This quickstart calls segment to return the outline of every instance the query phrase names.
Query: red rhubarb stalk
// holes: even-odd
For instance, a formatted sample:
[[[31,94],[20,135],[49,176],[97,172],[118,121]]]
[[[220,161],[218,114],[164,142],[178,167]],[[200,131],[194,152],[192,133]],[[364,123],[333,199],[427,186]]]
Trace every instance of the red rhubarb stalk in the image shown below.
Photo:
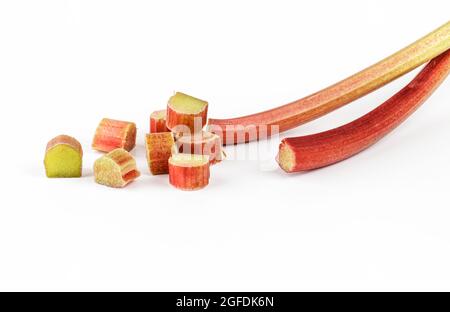
[[[159,110],[153,112],[150,117],[150,133],[154,133],[167,132],[171,131],[167,128],[166,123],[166,111],[168,110]]]
[[[450,48],[450,21],[419,40],[394,54],[352,76],[309,96],[285,105],[263,112],[238,118],[226,119],[209,119],[209,130],[220,135],[224,144],[231,144],[242,143],[264,138],[265,135],[270,135],[272,131],[285,131],[322,116],[369,93],[438,56]]]
[[[140,173],[136,166],[136,161],[130,153],[124,149],[118,148],[96,160],[94,164],[94,174],[96,182],[111,187],[120,188],[124,187],[139,177]]]
[[[169,100],[167,105],[166,124],[167,128],[176,133],[193,133],[200,132],[207,122],[208,102],[199,99],[177,91]]]
[[[188,154],[174,154],[169,159],[169,180],[170,184],[179,189],[184,190],[197,190],[205,187],[208,185],[210,176],[210,163],[209,156]]]
[[[131,151],[135,147],[136,137],[136,132],[137,132],[135,123],[131,122],[103,118],[97,128],[93,139],[92,148],[97,151],[108,152],[118,148],[122,148],[127,151]]]
[[[350,157],[371,146],[386,135],[406,119],[427,99],[446,77],[450,71],[450,50],[432,60],[409,84],[384,103],[372,111],[360,118],[343,126],[327,131],[311,135],[282,139],[277,160],[281,168],[287,172],[294,172],[310,170],[330,165]]]

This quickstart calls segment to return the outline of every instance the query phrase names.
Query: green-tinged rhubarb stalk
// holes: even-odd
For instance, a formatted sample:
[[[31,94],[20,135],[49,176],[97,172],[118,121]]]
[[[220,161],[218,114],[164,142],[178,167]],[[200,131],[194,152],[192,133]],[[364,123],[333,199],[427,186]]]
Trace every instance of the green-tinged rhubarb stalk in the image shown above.
[[[273,128],[280,132],[293,128],[324,115],[373,91],[436,57],[450,48],[450,22],[447,23],[410,45],[394,54],[354,75],[309,96],[285,105],[263,112],[238,118],[226,119],[209,119],[209,130],[220,135],[224,144],[231,144],[242,143],[264,138],[261,134],[270,135]]]

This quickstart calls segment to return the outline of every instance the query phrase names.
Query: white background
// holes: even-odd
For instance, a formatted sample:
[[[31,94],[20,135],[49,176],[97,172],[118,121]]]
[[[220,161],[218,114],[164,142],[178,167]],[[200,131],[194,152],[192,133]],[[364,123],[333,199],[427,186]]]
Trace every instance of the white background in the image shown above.
[[[450,290],[450,207],[449,190],[450,160],[450,80],[446,81],[421,109],[379,144],[340,164],[303,174],[286,175],[274,162],[280,137],[273,139],[260,160],[230,160],[212,168],[210,186],[198,192],[183,192],[170,187],[167,176],[150,176],[146,165],[143,141],[151,111],[164,108],[172,91],[182,91],[209,101],[210,117],[227,118],[262,111],[303,97],[360,70],[385,57],[449,21],[450,1],[229,1],[10,1],[0,3],[0,105],[1,109],[0,290],[112,290],[185,291],[418,290]],[[100,155],[89,148],[97,123],[104,117],[135,121],[139,126],[138,145],[134,152],[143,176],[125,189],[112,189],[93,183],[92,164]],[[62,132],[79,138],[85,151],[83,179],[46,179],[42,162],[47,141]],[[283,134],[282,137],[308,134],[338,126],[361,116],[394,94],[413,77],[416,71],[330,115]],[[247,146],[228,149],[230,154],[245,155]]]

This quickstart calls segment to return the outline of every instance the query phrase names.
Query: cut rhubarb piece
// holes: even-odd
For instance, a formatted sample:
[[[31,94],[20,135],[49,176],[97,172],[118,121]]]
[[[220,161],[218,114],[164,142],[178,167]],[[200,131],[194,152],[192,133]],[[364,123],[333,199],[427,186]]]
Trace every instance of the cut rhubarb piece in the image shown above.
[[[48,142],[45,155],[44,162],[47,177],[52,178],[62,178],[81,177],[82,173],[82,159],[83,153],[81,145],[75,138],[67,135],[59,135]]]
[[[97,183],[111,187],[120,188],[125,186],[140,176],[140,172],[137,169],[135,160],[131,154],[124,149],[120,148],[112,151],[96,160],[94,164],[94,170],[95,180]]]
[[[175,144],[173,136],[171,132],[162,132],[160,133],[152,133],[146,135],[146,151],[148,166],[150,171],[153,175],[164,174],[169,174],[168,161],[172,154],[174,150]]]
[[[160,110],[153,112],[150,116],[150,133],[168,132],[171,131],[167,128],[166,123],[166,116],[167,110]]]
[[[329,113],[381,87],[393,80],[407,73],[446,51],[450,48],[450,22],[447,23],[412,44],[371,66],[341,81],[313,94],[285,105],[262,112],[246,116],[227,119],[210,119],[208,127],[211,131],[220,135],[224,144],[231,145],[265,138],[271,135],[291,129]]]
[[[207,116],[208,102],[198,99],[180,92],[178,92],[170,98],[167,107],[167,119],[166,126],[172,131],[178,133],[188,133],[193,134],[201,131],[206,124],[207,120]]]
[[[169,182],[175,187],[182,190],[197,190],[203,188],[208,185],[210,173],[209,168],[210,163],[209,160],[209,156],[188,154],[173,154],[169,160]]]
[[[448,75],[450,71],[450,50],[432,60],[411,82],[396,94],[374,110],[350,123],[334,129],[311,135],[283,139],[280,145],[277,160],[281,168],[288,173],[315,169],[333,164],[348,158],[373,145],[403,122],[426,100]]]
[[[136,139],[136,125],[132,122],[122,121],[105,118],[101,120],[101,121],[96,130],[92,145],[92,148],[98,151],[105,152],[109,152],[115,149],[120,148],[130,151],[135,147]]]
[[[210,162],[211,164],[215,164],[221,161],[225,158],[225,154],[223,150],[221,138],[217,135],[207,131],[203,131],[197,134],[189,135],[183,135],[177,138],[176,142],[177,148],[180,153],[191,154],[205,155],[209,156]]]

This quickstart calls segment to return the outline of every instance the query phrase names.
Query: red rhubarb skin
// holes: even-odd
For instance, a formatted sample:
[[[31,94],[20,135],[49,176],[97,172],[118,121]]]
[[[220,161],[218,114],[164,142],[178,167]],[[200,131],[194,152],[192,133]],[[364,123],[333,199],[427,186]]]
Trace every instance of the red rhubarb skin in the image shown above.
[[[268,136],[272,135],[272,126],[279,127],[273,131],[281,132],[291,129],[329,113],[383,86],[393,80],[436,57],[450,48],[450,22],[447,23],[421,39],[383,60],[369,67],[358,73],[320,91],[301,99],[279,107],[263,112],[242,117],[227,119],[209,119],[209,130],[220,135],[224,144],[235,144],[242,143],[265,138],[260,135],[262,133]],[[256,129],[256,135],[249,134],[247,128]]]
[[[100,122],[97,128],[93,141],[92,145],[92,149],[104,152],[109,152],[115,149],[119,148],[123,148],[128,151],[130,151],[135,147],[136,137],[136,126],[133,122],[122,121],[105,118]]]
[[[447,76],[450,70],[450,50],[432,60],[409,84],[384,103],[369,113],[352,122],[337,128],[327,131],[311,135],[283,139],[279,148],[289,148],[295,153],[295,166],[286,172],[294,172],[310,170],[333,164],[348,158],[358,153],[372,145],[382,138],[404,121],[428,98]]]
[[[197,133],[203,129],[207,122],[207,117],[208,105],[206,105],[204,109],[200,112],[196,114],[189,114],[178,112],[171,107],[170,102],[167,106],[166,124],[167,128],[172,131],[181,132],[177,130],[177,125],[182,127],[179,129],[183,129],[188,128],[191,134]],[[196,121],[198,124],[197,126]]]
[[[178,166],[173,164],[169,162],[169,180],[170,184],[179,189],[184,190],[197,190],[205,187],[208,185],[210,176],[209,163],[202,165],[190,167],[184,166]]]
[[[170,131],[166,126],[166,121],[163,119],[151,119],[150,122],[150,133],[157,133],[164,132],[168,132]]]
[[[49,141],[46,147],[46,152],[48,151],[55,146],[61,144],[65,144],[70,146],[74,149],[82,156],[83,156],[83,152],[82,147],[78,140],[70,136],[66,135],[58,135],[58,136]]]
[[[152,113],[150,117],[150,133],[157,133],[164,132],[168,132],[171,131],[167,128],[166,123],[166,118],[161,118],[159,115],[162,111],[159,111]],[[165,109],[163,112],[165,113],[166,111]]]

